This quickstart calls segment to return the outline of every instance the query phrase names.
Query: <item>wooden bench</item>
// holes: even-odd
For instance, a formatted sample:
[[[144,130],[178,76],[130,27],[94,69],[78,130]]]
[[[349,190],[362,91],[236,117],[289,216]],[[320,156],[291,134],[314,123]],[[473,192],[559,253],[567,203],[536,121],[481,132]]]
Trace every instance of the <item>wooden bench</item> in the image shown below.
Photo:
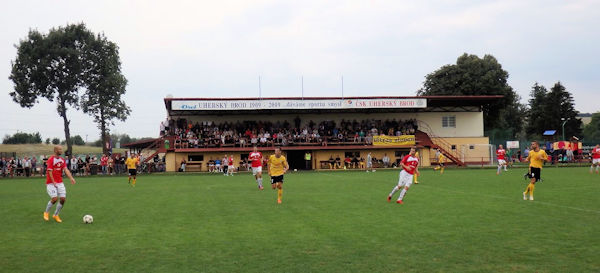
[[[201,171],[202,167],[202,162],[187,162],[186,165],[186,171],[185,169],[186,173],[189,169],[194,168],[198,168],[198,171]]]

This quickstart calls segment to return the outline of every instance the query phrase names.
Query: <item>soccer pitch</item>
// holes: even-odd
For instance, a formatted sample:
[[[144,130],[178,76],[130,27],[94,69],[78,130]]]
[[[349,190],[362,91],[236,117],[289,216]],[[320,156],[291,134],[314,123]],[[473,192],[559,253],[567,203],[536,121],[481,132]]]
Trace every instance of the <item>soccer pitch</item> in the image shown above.
[[[542,170],[543,182],[536,184],[535,201],[522,201],[522,193],[526,185],[523,175],[526,169],[512,169],[497,177],[494,169],[447,169],[443,175],[424,169],[418,185],[413,185],[407,194],[404,205],[386,202],[386,197],[398,179],[398,170],[369,173],[354,171],[288,173],[284,180],[283,204],[276,204],[276,193],[267,184],[264,191],[258,190],[251,174],[246,173],[228,177],[221,175],[141,175],[135,188],[128,185],[126,177],[77,177],[77,185],[67,185],[67,202],[61,214],[64,223],[44,222],[41,214],[48,200],[43,179],[0,179],[2,234],[0,238],[0,271],[5,272],[596,272],[600,271],[600,176],[588,174],[588,168],[547,168]],[[84,214],[94,215],[94,224],[82,224]]]

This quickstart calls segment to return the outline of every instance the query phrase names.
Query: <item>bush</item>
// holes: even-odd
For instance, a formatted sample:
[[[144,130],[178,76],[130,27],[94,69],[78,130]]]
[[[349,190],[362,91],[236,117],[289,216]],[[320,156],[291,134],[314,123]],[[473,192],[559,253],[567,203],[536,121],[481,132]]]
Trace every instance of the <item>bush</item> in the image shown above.
[[[7,135],[6,135],[3,140],[3,144],[35,144],[42,143],[42,141],[40,133],[38,132],[30,134],[28,133],[18,132],[11,136]]]
[[[52,144],[56,145],[60,144],[60,140],[58,138],[54,138],[53,140],[52,138]]]

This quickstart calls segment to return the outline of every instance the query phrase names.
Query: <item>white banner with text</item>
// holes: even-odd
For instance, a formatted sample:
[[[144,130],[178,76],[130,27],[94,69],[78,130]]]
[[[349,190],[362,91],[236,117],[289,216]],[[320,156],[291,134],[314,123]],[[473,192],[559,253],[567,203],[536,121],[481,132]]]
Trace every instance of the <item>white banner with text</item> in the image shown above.
[[[363,109],[386,108],[427,108],[427,100],[414,98],[406,99],[391,99],[383,98],[381,99],[323,99],[317,100],[313,99],[307,100],[298,99],[264,100],[175,100],[171,101],[171,109],[174,110],[256,110],[271,109]]]

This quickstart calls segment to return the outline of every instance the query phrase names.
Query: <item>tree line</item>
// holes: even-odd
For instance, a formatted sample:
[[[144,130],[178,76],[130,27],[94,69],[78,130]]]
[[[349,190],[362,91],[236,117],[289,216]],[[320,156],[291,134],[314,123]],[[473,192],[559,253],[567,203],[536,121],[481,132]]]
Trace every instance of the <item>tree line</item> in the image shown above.
[[[542,133],[546,130],[556,130],[561,135],[564,122],[564,133],[567,138],[574,136],[590,140],[600,140],[600,114],[594,114],[592,122],[583,129],[581,119],[577,117],[579,113],[575,108],[573,96],[559,80],[549,90],[537,82],[533,84],[527,104],[521,103],[521,98],[508,83],[509,72],[505,71],[495,57],[491,55],[486,55],[482,58],[466,53],[457,58],[456,64],[446,65],[427,75],[421,89],[417,91],[417,95],[502,95],[503,98],[484,107],[484,123],[486,135],[500,134],[507,139],[541,139]]]

